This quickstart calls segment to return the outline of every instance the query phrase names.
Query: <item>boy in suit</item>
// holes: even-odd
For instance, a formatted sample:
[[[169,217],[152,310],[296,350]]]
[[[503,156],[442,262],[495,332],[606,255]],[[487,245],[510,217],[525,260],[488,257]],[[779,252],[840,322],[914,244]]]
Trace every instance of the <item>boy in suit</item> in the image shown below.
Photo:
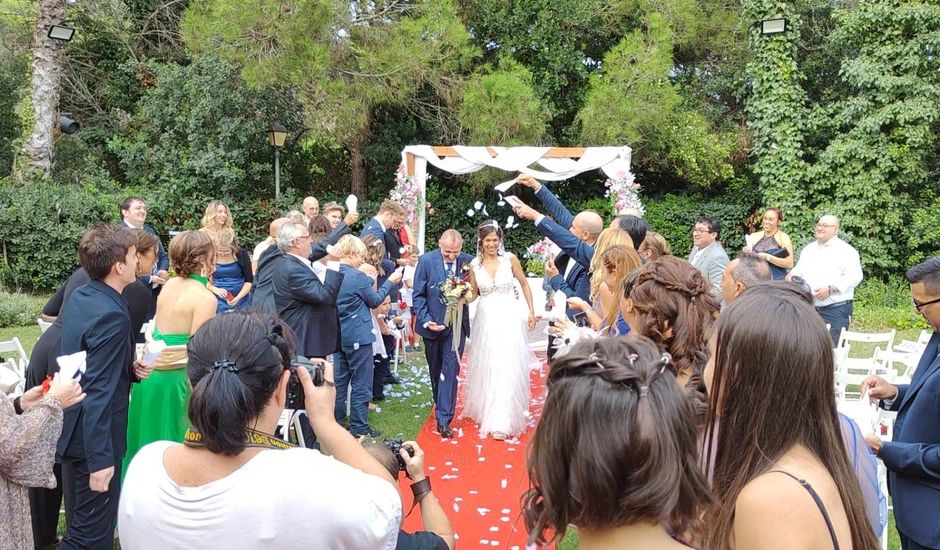
[[[346,403],[347,387],[351,385],[349,424],[351,433],[356,437],[363,436],[376,437],[382,434],[368,426],[368,404],[372,397],[373,363],[372,344],[381,336],[373,329],[372,310],[378,308],[396,285],[400,282],[402,275],[400,271],[392,272],[376,292],[373,279],[359,269],[367,253],[366,245],[357,237],[347,235],[342,237],[333,249],[333,254],[340,258],[340,271],[343,277],[337,301],[341,339],[341,347],[336,355],[335,372],[336,395],[335,414],[337,422],[342,423],[346,416]]]
[[[84,401],[64,411],[63,429],[57,447],[57,454],[62,464],[66,502],[71,504],[67,511],[68,529],[59,549],[112,549],[120,489],[120,467],[126,448],[127,415],[131,383],[148,377],[151,370],[134,361],[134,338],[127,304],[120,294],[124,288],[136,280],[136,238],[128,227],[114,225],[98,225],[86,231],[78,246],[81,264],[92,280],[74,291],[62,313],[63,328],[61,342],[61,355],[86,351],[86,370],[80,382],[88,395]]]

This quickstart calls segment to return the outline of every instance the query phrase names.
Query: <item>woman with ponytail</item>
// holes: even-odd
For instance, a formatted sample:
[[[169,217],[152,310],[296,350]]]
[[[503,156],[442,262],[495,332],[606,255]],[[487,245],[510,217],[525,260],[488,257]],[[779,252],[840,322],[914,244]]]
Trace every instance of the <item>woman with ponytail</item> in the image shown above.
[[[291,330],[272,314],[233,312],[209,320],[187,343],[189,358],[186,370],[194,390],[188,408],[190,424],[184,445],[161,441],[142,448],[126,473],[119,513],[121,546],[126,550],[149,548],[173,549],[216,548],[307,550],[312,548],[361,549],[395,549],[401,514],[401,501],[394,482],[386,469],[334,420],[335,391],[332,364],[325,363],[315,371],[318,386],[307,367],[292,364],[295,352]],[[296,448],[274,437],[292,378],[302,387],[310,422],[327,456],[311,449]]]
[[[676,382],[673,360],[647,338],[632,336],[583,341],[553,364],[547,383],[548,393],[541,419],[531,442],[528,464],[531,487],[523,496],[522,507],[531,543],[542,545],[561,540],[569,524],[577,527],[581,550],[606,549],[637,549],[664,550],[688,548],[673,537],[694,538],[699,531],[700,514],[712,501],[697,463],[695,414],[690,403]]]

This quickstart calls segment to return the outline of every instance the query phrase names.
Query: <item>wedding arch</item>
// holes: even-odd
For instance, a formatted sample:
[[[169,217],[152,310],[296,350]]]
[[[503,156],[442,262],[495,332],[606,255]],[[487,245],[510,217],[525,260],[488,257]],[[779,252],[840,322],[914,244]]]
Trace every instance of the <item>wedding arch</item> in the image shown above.
[[[475,172],[487,167],[497,168],[505,171],[526,173],[540,180],[558,182],[592,170],[600,169],[605,173],[609,181],[618,182],[625,188],[634,186],[630,166],[632,150],[626,146],[582,147],[545,147],[523,146],[516,147],[442,146],[412,145],[404,147],[392,198],[401,201],[408,211],[410,224],[417,229],[418,248],[425,251],[426,191],[428,163],[437,168],[452,174],[466,174]],[[613,186],[607,185],[613,191]]]

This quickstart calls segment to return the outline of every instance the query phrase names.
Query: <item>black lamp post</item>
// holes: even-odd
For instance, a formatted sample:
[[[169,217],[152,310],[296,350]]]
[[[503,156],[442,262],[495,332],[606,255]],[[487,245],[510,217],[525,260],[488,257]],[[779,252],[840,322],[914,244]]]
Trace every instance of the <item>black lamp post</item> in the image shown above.
[[[274,148],[275,168],[275,193],[276,199],[279,199],[280,189],[279,160],[280,158],[280,152],[284,145],[287,135],[287,129],[278,123],[272,123],[267,133],[267,139],[270,146]]]

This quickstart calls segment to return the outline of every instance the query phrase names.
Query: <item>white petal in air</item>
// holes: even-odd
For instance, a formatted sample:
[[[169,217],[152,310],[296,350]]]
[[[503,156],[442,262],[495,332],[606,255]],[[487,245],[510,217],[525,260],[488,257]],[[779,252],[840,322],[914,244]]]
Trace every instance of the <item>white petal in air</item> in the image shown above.
[[[482,209],[483,207],[483,203],[480,201],[476,201],[474,204],[474,209],[478,211]]]
[[[466,213],[468,217],[472,217],[475,215],[475,211],[472,209],[468,209]]]

